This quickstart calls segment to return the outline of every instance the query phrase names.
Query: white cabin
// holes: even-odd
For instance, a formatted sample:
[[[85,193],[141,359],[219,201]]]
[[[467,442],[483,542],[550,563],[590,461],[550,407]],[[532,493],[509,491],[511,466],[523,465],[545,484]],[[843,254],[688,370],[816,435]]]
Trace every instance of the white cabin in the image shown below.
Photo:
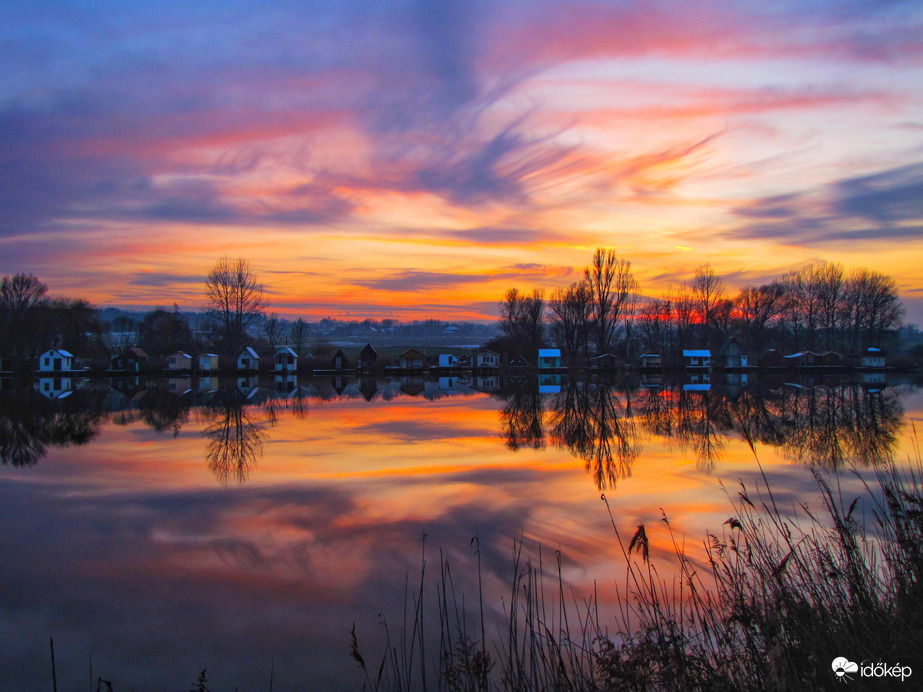
[[[51,349],[42,354],[39,358],[39,372],[58,372],[71,371],[73,368],[73,355],[68,351],[57,349]]]

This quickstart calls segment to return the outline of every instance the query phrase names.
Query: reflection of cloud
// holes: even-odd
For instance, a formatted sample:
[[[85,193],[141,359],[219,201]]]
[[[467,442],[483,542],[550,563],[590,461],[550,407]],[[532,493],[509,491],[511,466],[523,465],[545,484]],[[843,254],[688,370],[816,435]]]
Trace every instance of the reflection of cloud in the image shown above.
[[[355,281],[356,285],[381,290],[411,292],[442,288],[471,283],[483,283],[499,280],[520,281],[524,280],[545,279],[549,277],[568,277],[574,270],[570,267],[558,266],[558,267],[539,264],[518,264],[483,273],[434,272],[413,270],[395,273],[387,277]]]

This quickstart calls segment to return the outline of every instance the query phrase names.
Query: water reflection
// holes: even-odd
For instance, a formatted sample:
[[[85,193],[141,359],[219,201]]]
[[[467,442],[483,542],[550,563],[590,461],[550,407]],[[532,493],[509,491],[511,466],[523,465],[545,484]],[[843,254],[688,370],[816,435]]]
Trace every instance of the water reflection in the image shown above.
[[[838,470],[848,463],[875,464],[892,459],[903,420],[900,389],[879,382],[855,383],[810,379],[793,382],[760,383],[736,373],[715,381],[700,374],[672,384],[653,379],[615,385],[592,381],[574,381],[555,373],[542,379],[440,378],[405,377],[392,380],[335,378],[300,382],[296,375],[282,374],[261,381],[256,375],[221,382],[216,378],[169,378],[148,383],[137,377],[109,380],[108,384],[38,380],[32,387],[0,390],[0,453],[5,464],[32,465],[45,454],[49,445],[83,444],[94,436],[102,418],[122,426],[140,421],[156,432],[177,437],[197,410],[208,420],[206,462],[221,483],[246,481],[260,457],[267,434],[263,426],[275,427],[283,415],[305,420],[313,406],[339,398],[387,402],[403,397],[435,401],[446,396],[480,396],[482,391],[499,400],[500,434],[509,450],[543,450],[549,444],[582,459],[598,490],[611,489],[630,474],[648,439],[661,438],[707,473],[719,463],[731,439],[775,447],[790,461]]]
[[[227,484],[232,478],[240,484],[247,480],[251,472],[263,454],[263,445],[266,435],[258,424],[252,420],[244,406],[245,400],[236,389],[226,389],[220,391],[203,410],[208,423],[204,431],[209,440],[206,450],[207,465],[220,483]]]

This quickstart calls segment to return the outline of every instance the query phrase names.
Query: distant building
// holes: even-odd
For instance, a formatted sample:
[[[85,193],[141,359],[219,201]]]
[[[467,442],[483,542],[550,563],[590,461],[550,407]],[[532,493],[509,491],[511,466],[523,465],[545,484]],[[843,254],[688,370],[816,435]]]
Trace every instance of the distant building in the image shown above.
[[[869,347],[863,355],[861,359],[861,366],[865,368],[878,368],[885,367],[886,363],[885,353],[880,349],[873,347]]]
[[[537,364],[539,369],[555,369],[561,367],[561,353],[560,349],[539,349]]]
[[[838,366],[842,364],[842,356],[840,353],[833,351],[827,351],[817,355],[817,361],[820,366]]]
[[[331,367],[336,370],[344,370],[350,368],[350,363],[348,358],[342,349],[338,349],[331,361]]]
[[[660,354],[647,352],[649,353],[642,354],[639,358],[640,362],[640,367],[643,369],[658,369],[662,368],[662,357]]]
[[[373,370],[377,367],[378,355],[377,351],[369,344],[367,343],[360,353],[358,360],[358,365],[359,369],[367,371]]]
[[[477,369],[489,369],[498,368],[500,363],[500,354],[490,350],[483,349],[473,353],[471,360],[472,368]]]
[[[260,368],[259,356],[255,350],[248,346],[249,347],[244,347],[238,355],[236,361],[236,367],[238,371],[258,371]]]
[[[738,341],[733,337],[729,337],[722,345],[717,354],[718,361],[723,368],[744,368],[748,367],[748,356]]]
[[[39,371],[44,372],[58,372],[71,371],[73,368],[73,356],[70,352],[59,349],[52,349],[42,354],[39,358]]]
[[[199,354],[197,361],[197,369],[202,372],[217,372],[219,369],[219,358],[218,354],[209,353]]]
[[[295,372],[297,369],[297,354],[289,347],[282,347],[275,353],[274,360],[274,370],[277,372]]]
[[[405,370],[422,370],[424,366],[425,358],[424,354],[415,349],[410,349],[399,355],[399,368]]]
[[[120,353],[114,354],[110,357],[110,370],[115,371],[120,371],[139,372],[146,369],[148,358],[146,352],[139,348],[128,348]]]
[[[166,369],[172,371],[188,371],[192,369],[193,360],[191,355],[189,355],[181,351],[179,351],[167,357],[167,364]]]
[[[707,368],[711,366],[711,351],[706,349],[704,350],[683,350],[683,354],[684,366],[687,368]]]

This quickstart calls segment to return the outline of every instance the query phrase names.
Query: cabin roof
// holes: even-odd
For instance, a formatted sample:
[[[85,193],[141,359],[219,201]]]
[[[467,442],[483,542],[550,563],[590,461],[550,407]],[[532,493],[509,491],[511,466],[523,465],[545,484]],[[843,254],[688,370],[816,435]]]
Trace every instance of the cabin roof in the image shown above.
[[[65,350],[61,349],[50,349],[44,353],[55,353],[67,358],[72,358],[73,354]]]
[[[238,355],[238,358],[243,355],[247,355],[252,358],[258,359],[260,357],[255,350],[251,347],[247,346],[242,349]]]
[[[549,358],[560,357],[561,353],[560,349],[544,348],[546,349],[539,349],[538,354],[540,358],[544,357]]]
[[[293,356],[297,358],[297,354],[289,347],[282,347],[276,351],[276,355],[289,355]]]
[[[419,351],[415,349],[408,349],[408,350],[400,354],[399,358],[410,357],[424,357],[424,354]]]
[[[683,350],[683,357],[711,357],[711,351],[707,349],[701,349],[697,350]]]

